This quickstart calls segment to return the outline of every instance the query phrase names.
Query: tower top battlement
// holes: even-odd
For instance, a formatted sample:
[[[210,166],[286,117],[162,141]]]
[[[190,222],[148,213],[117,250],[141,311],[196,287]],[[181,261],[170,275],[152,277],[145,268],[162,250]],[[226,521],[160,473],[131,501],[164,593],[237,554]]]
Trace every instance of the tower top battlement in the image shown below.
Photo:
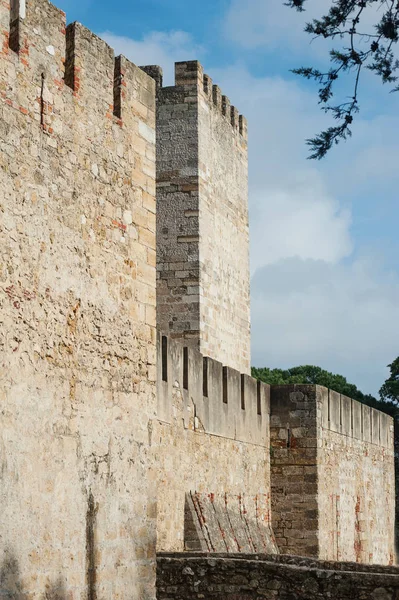
[[[219,86],[214,84],[210,76],[204,73],[204,69],[200,62],[196,60],[190,61],[175,62],[175,85],[163,88],[163,71],[159,66],[153,65],[140,67],[156,81],[157,90],[172,90],[178,88],[197,90],[229,121],[234,129],[247,141],[248,135],[248,128],[246,119],[230,101],[226,95],[223,95]]]

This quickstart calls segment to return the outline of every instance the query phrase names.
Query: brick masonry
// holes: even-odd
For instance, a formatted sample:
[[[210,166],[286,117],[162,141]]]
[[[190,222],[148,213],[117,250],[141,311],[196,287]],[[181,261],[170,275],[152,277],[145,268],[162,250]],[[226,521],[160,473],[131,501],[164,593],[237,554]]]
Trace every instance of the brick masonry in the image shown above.
[[[328,598],[343,600],[399,600],[399,569],[391,568],[365,568],[357,564],[311,561],[302,558],[259,555],[236,556],[220,555],[209,556],[197,554],[162,554],[157,556],[157,600],[289,600],[324,600]]]
[[[391,564],[395,561],[394,529],[395,491],[393,444],[393,422],[389,416],[320,386],[273,386],[271,392],[271,445],[272,449],[271,470],[272,524],[280,552],[287,554],[298,554],[332,560],[352,561],[366,563]]]
[[[156,411],[155,222],[155,84],[149,76],[123,58],[116,62],[112,48],[78,23],[66,27],[66,15],[45,0],[12,1],[12,6],[0,1],[0,323],[0,596],[5,598],[112,599],[131,597],[153,600],[155,592],[156,491],[151,466],[148,426]]]
[[[250,373],[249,234],[248,221],[247,130],[245,119],[204,73],[201,65],[196,61],[176,63],[175,87],[158,88],[157,109],[157,316],[158,327],[175,339],[183,340],[206,355],[244,373]],[[159,71],[150,66],[145,69],[160,83]]]

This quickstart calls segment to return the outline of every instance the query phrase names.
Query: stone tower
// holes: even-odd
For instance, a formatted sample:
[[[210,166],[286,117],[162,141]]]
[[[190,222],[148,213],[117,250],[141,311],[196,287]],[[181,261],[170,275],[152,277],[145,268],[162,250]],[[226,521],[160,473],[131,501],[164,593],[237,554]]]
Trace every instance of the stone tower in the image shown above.
[[[250,369],[249,235],[248,223],[247,158],[247,122],[230,103],[228,99],[203,71],[198,61],[178,62],[175,67],[175,86],[162,88],[160,73],[150,66],[146,71],[158,80],[157,134],[157,324],[161,330],[189,345],[199,348],[202,353],[247,374]]]

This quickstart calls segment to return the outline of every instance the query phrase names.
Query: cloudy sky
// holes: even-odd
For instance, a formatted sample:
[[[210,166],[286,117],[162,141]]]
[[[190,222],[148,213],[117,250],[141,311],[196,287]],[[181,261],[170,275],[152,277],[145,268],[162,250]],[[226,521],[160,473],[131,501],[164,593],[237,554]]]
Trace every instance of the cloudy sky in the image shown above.
[[[284,6],[284,0],[123,0],[57,0],[56,4],[67,12],[68,21],[78,20],[103,37],[119,52],[124,54],[137,64],[160,64],[164,69],[167,84],[172,84],[173,61],[197,59],[249,121],[250,147],[250,200],[252,295],[252,361],[255,366],[288,367],[300,364],[314,364],[344,375],[366,393],[376,393],[389,372],[385,366],[399,355],[399,263],[398,208],[399,170],[398,166],[399,96],[388,92],[371,74],[365,74],[361,86],[361,115],[353,128],[353,140],[339,146],[321,163],[308,160],[304,140],[316,133],[329,122],[318,109],[315,87],[291,74],[290,68],[311,64],[318,66],[327,65],[327,48],[322,41],[312,41],[303,31],[304,21],[311,15],[320,16],[322,8],[329,5],[328,0],[308,0],[309,12],[303,16]],[[342,98],[349,94],[351,89],[342,87]]]

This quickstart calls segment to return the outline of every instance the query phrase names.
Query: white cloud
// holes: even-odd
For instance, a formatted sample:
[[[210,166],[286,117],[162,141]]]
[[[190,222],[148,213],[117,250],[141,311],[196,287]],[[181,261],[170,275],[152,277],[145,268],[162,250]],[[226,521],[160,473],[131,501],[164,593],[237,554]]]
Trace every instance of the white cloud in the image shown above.
[[[378,274],[384,267],[369,258],[355,261],[348,265],[332,265],[322,261],[291,259],[284,260],[258,270],[252,282],[253,361],[255,365],[285,368],[302,364],[314,364],[346,376],[349,381],[356,384],[366,393],[376,393],[388,374],[386,367],[398,354],[399,322],[398,316],[399,296],[399,279],[395,273]]]
[[[196,45],[189,34],[183,31],[177,31],[163,32],[155,31],[148,34],[141,40],[135,40],[131,38],[116,35],[111,32],[106,31],[99,34],[110,46],[114,48],[116,54],[122,54],[128,58],[138,66],[151,65],[159,65],[163,67],[164,71],[164,79],[165,85],[173,85],[174,81],[174,63],[178,61],[196,59],[204,54],[202,47]]]
[[[227,38],[245,48],[250,49],[261,47],[272,49],[280,49],[283,53],[285,48],[300,47],[303,53],[305,44],[310,44],[311,38],[307,39],[303,31],[305,24],[314,17],[319,17],[331,6],[331,0],[308,0],[305,12],[300,13],[284,5],[283,0],[270,0],[266,2],[262,0],[248,0],[244,2],[240,0],[232,0],[226,16],[224,32]]]
[[[351,216],[348,207],[343,208],[329,192],[320,171],[306,159],[305,137],[322,126],[323,116],[312,110],[312,97],[294,82],[285,81],[279,78],[254,78],[243,68],[238,66],[224,71],[218,71],[215,78],[248,118],[250,138],[250,207],[251,229],[251,267],[253,272],[260,266],[272,263],[283,258],[293,257],[319,259],[334,263],[350,255],[352,248],[350,233]]]
[[[312,40],[312,36],[304,33],[306,23],[327,14],[331,6],[331,0],[307,0],[305,6],[306,10],[301,13],[285,5],[284,0],[245,0],[231,0],[224,22],[224,33],[226,38],[247,49],[264,48],[270,50],[279,50],[280,54],[300,50],[302,56],[310,53],[314,56],[316,52],[327,53],[325,40]],[[364,12],[361,19],[362,29],[367,32],[373,32],[373,26],[380,17],[379,2],[377,6],[369,6]]]

